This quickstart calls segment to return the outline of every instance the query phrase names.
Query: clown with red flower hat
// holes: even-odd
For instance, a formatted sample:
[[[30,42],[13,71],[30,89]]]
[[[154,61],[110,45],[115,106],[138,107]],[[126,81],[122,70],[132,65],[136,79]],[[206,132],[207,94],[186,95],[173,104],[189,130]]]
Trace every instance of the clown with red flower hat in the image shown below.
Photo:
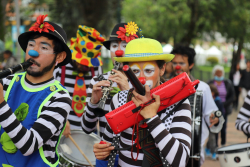
[[[66,65],[71,60],[71,52],[67,44],[67,36],[64,30],[59,26],[53,22],[45,21],[46,15],[40,15],[35,23],[29,30],[18,37],[18,42],[25,53],[25,61],[29,61],[33,64],[27,68],[27,72],[13,74],[7,77],[2,80],[0,86],[0,162],[1,166],[30,167],[42,167],[59,166],[59,159],[57,151],[57,147],[61,137],[71,106],[71,100],[67,90],[58,81],[54,79],[53,74],[55,67]]]
[[[102,138],[105,127],[107,123],[105,116],[99,116],[95,111],[102,96],[102,86],[109,86],[110,82],[106,79],[112,80],[114,83],[112,87],[114,89],[110,93],[105,103],[105,107],[104,110],[107,114],[110,106],[110,102],[112,98],[118,91],[123,90],[129,90],[132,86],[128,80],[126,76],[122,71],[122,62],[119,70],[112,70],[116,75],[110,75],[111,71],[100,76],[96,76],[91,80],[89,88],[87,90],[87,94],[86,105],[84,109],[84,113],[81,122],[82,128],[85,133],[89,133],[93,132],[96,128],[97,122],[99,121],[100,136]],[[121,57],[125,55],[125,49],[127,44],[131,41],[138,38],[143,36],[139,34],[140,30],[137,25],[133,21],[126,23],[120,23],[115,26],[112,31],[109,40],[103,42],[103,44],[111,53],[111,58],[114,64],[114,57]],[[106,161],[96,160],[96,166],[108,166]]]

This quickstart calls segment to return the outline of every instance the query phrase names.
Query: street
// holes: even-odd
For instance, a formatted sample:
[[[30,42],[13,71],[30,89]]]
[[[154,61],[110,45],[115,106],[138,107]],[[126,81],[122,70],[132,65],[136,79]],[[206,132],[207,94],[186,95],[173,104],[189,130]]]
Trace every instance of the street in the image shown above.
[[[226,146],[229,145],[240,143],[245,143],[247,142],[247,138],[246,137],[243,133],[244,132],[238,131],[235,127],[235,121],[237,117],[238,111],[240,110],[236,111],[234,110],[231,115],[228,116],[227,129]],[[212,161],[210,157],[206,157],[205,163],[201,166],[204,167],[220,167],[220,165],[219,160],[215,161],[213,159]],[[239,106],[242,106],[243,102],[242,99],[240,99]],[[220,139],[218,143],[219,145],[220,148]]]

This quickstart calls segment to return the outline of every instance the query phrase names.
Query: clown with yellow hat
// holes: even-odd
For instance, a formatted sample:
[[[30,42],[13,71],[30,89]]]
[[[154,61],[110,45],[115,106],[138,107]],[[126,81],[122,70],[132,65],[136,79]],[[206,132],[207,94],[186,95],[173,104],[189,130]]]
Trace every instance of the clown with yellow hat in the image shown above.
[[[57,80],[61,81],[61,82],[69,92],[71,96],[72,100],[72,109],[69,115],[67,125],[65,129],[64,135],[68,136],[70,133],[70,129],[81,129],[81,117],[84,111],[84,108],[86,104],[87,90],[90,84],[90,80],[95,76],[102,74],[102,67],[103,63],[101,59],[101,47],[104,45],[102,44],[105,40],[104,38],[96,29],[83,25],[79,25],[76,35],[76,37],[72,37],[71,40],[70,50],[72,55],[72,60],[67,65],[57,69],[54,73]]]
[[[142,77],[146,80],[145,89],[145,96],[138,94],[135,90],[131,89],[127,91],[121,91],[114,95],[110,104],[110,111],[114,110],[126,103],[132,100],[137,107],[140,106],[142,107],[137,114],[144,118],[143,122],[147,124],[147,127],[141,127],[136,131],[139,132],[135,135],[132,126],[115,136],[108,123],[101,139],[109,144],[104,145],[98,144],[94,144],[95,155],[97,159],[101,160],[109,158],[109,164],[112,164],[113,160],[112,157],[115,157],[118,151],[119,157],[119,166],[148,167],[161,166],[186,166],[187,162],[189,159],[191,140],[191,116],[190,105],[188,99],[181,103],[176,108],[177,103],[172,105],[158,113],[156,113],[161,103],[160,96],[153,94],[151,99],[150,93],[150,89],[155,88],[165,81],[161,81],[161,77],[164,73],[167,62],[171,61],[175,56],[171,54],[164,54],[161,44],[157,40],[146,38],[140,38],[131,41],[127,44],[124,57],[115,57],[114,59],[118,62],[127,63],[138,79]],[[146,103],[154,97],[155,102],[151,103]],[[130,147],[133,143],[137,143],[136,147]],[[130,117],[130,111],[127,111],[126,116]],[[174,108],[173,114],[167,115]],[[162,120],[166,115],[167,119]],[[110,147],[109,145],[117,147]]]

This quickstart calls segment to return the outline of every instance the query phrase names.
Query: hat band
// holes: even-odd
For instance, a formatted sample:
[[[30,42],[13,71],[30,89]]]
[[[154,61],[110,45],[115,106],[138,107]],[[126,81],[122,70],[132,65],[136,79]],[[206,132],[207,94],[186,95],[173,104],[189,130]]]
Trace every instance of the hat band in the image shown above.
[[[55,32],[63,39],[64,43],[66,43],[63,37],[55,30],[53,31]]]
[[[125,57],[145,57],[157,55],[162,55],[165,53],[136,53],[134,54],[125,54]]]

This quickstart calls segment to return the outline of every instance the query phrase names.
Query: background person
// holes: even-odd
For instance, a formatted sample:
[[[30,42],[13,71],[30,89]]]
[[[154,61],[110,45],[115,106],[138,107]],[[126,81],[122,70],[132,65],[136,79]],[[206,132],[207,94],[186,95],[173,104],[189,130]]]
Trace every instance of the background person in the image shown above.
[[[250,89],[250,83],[249,85],[250,81],[250,61],[248,58],[246,64],[247,66],[245,70],[242,70],[240,82],[240,84],[243,100],[247,95],[247,94]]]
[[[233,84],[235,93],[235,99],[233,103],[233,106],[237,112],[238,108],[238,104],[240,91],[240,83],[242,72],[240,69],[240,65],[241,64],[237,63],[236,68],[230,72],[230,74],[229,78]]]
[[[205,159],[203,145],[204,147],[205,142],[209,135],[209,131],[213,130],[213,132],[219,132],[223,123],[223,120],[219,120],[218,118],[212,119],[214,116],[213,112],[218,110],[218,109],[213,99],[209,85],[202,81],[201,80],[197,88],[197,90],[198,90],[202,91],[203,95],[202,110],[202,124],[201,126],[202,130],[200,148],[201,146],[201,154],[200,165],[204,164]],[[170,53],[175,55],[175,56],[172,61],[175,76],[176,76],[184,72],[186,72],[189,76],[191,80],[196,80],[191,76],[190,72],[192,69],[194,65],[195,50],[192,48],[184,46],[179,45],[174,48]]]
[[[219,65],[215,65],[217,66],[214,66],[212,73],[214,77],[215,78],[207,83],[212,84],[214,84],[216,87],[219,93],[219,96],[223,105],[224,109],[223,116],[225,120],[225,121],[221,130],[221,146],[224,146],[226,143],[226,135],[227,121],[227,117],[230,113],[231,114],[233,107],[233,103],[235,95],[233,86],[230,80],[224,78],[224,67]],[[216,136],[216,141],[218,147],[218,133]]]
[[[5,50],[3,53],[4,60],[3,61],[0,66],[0,69],[7,69],[14,66],[18,64],[15,57],[13,56],[11,51],[9,50]]]
[[[217,160],[217,156],[215,150],[218,146],[217,147],[216,137],[216,133],[209,132],[209,137],[205,150],[206,156],[211,156],[212,160]],[[209,84],[214,101],[219,110],[219,111],[224,112],[224,108],[220,98],[219,95],[219,93],[215,85],[213,84]]]

